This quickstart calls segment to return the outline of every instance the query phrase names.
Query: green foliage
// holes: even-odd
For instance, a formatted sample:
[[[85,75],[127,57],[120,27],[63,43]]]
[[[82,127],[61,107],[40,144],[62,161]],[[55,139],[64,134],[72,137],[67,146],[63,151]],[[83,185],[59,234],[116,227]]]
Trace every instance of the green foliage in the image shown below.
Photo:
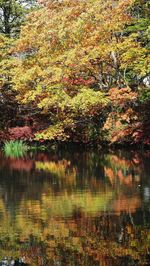
[[[86,88],[82,88],[78,94],[74,97],[72,99],[72,109],[76,112],[80,112],[84,115],[85,114],[91,115],[91,116],[95,114],[93,113],[100,111],[103,105],[103,107],[108,104],[109,100],[108,97],[107,99],[104,92],[96,91],[93,90],[85,87]]]
[[[28,149],[28,147],[24,142],[20,140],[21,141],[17,140],[19,141],[15,140],[17,141],[10,141],[5,143],[4,146],[4,153],[6,157],[17,158],[23,157],[26,153]]]
[[[146,103],[144,102],[149,102],[150,100],[150,88],[139,88],[139,98],[141,102]]]
[[[18,35],[21,26],[24,21],[26,15],[32,7],[36,4],[36,0],[0,0],[0,12],[1,16],[0,25],[0,33],[6,34],[9,37],[15,37]]]
[[[38,140],[58,140],[63,141],[67,140],[67,136],[64,131],[62,122],[57,124],[49,127],[48,128],[40,133],[40,132],[36,134],[35,139]]]
[[[150,1],[148,0],[135,0],[132,5],[131,14],[133,18],[132,23],[127,26],[124,32],[124,36],[125,35],[122,47],[123,48],[124,44],[127,49],[128,47],[127,51],[123,55],[121,61],[121,67],[125,70],[124,74],[128,80],[128,84],[135,84],[140,82],[140,79],[144,77],[150,73],[150,55],[149,57],[150,51],[150,20],[149,18],[150,14],[149,9],[150,11]]]

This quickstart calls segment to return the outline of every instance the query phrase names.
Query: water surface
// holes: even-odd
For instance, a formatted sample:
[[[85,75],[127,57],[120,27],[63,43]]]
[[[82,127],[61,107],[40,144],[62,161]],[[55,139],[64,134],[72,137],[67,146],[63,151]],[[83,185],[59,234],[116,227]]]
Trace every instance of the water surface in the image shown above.
[[[9,258],[23,258],[29,265],[38,266],[78,266],[82,265],[87,266],[107,266],[150,265],[150,163],[150,152],[120,151],[110,152],[74,150],[76,149],[60,150],[36,153],[30,152],[25,158],[17,159],[5,158],[1,152],[0,157],[0,261],[5,257]]]

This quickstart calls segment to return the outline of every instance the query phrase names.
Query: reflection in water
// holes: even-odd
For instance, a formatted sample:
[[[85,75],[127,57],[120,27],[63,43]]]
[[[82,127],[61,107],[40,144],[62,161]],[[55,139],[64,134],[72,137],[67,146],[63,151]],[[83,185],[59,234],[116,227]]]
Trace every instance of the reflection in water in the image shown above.
[[[149,202],[150,198],[149,161],[150,155],[147,151],[143,154],[132,152],[116,152],[107,153],[103,155],[99,152],[71,151],[59,151],[47,153],[30,154],[25,159],[12,159],[4,158],[2,154],[0,156],[0,256],[1,260],[6,256],[13,259],[20,258],[24,258],[29,265],[64,266],[76,266],[121,265],[150,265],[150,213]]]

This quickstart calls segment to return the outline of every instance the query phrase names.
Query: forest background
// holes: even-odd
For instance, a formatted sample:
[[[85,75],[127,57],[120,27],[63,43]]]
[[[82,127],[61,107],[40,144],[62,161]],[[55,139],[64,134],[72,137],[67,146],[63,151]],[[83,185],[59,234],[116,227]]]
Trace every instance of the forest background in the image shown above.
[[[46,141],[111,144],[150,145],[150,139],[149,135],[150,129],[150,64],[150,0],[57,0],[28,0],[0,0],[0,136],[1,142],[18,139],[42,142]]]

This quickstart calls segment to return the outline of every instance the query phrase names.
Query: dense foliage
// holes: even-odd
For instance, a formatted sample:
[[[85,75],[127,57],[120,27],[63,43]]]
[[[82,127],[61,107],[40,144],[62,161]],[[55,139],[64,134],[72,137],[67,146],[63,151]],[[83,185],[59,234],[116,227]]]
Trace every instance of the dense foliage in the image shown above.
[[[94,141],[98,142],[103,141],[121,143],[125,142],[150,144],[147,131],[150,127],[148,123],[149,118],[150,82],[150,41],[149,37],[150,29],[149,9],[150,1],[138,0],[119,0],[115,1],[105,0],[70,1],[66,0],[58,1],[52,1],[40,0],[41,7],[31,12],[21,31],[20,37],[14,44],[9,40],[13,47],[6,45],[8,41],[5,37],[1,35],[1,58],[2,72],[0,76],[1,80],[1,90],[9,87],[17,97],[19,112],[24,105],[30,122],[22,121],[22,126],[31,126],[36,140],[48,140],[88,142]]]
[[[22,24],[24,20],[26,15],[29,11],[31,9],[36,6],[36,0],[0,0],[0,16],[1,14],[0,23],[0,32],[5,34],[10,37],[11,36],[15,37],[19,33],[20,29],[20,27]]]

